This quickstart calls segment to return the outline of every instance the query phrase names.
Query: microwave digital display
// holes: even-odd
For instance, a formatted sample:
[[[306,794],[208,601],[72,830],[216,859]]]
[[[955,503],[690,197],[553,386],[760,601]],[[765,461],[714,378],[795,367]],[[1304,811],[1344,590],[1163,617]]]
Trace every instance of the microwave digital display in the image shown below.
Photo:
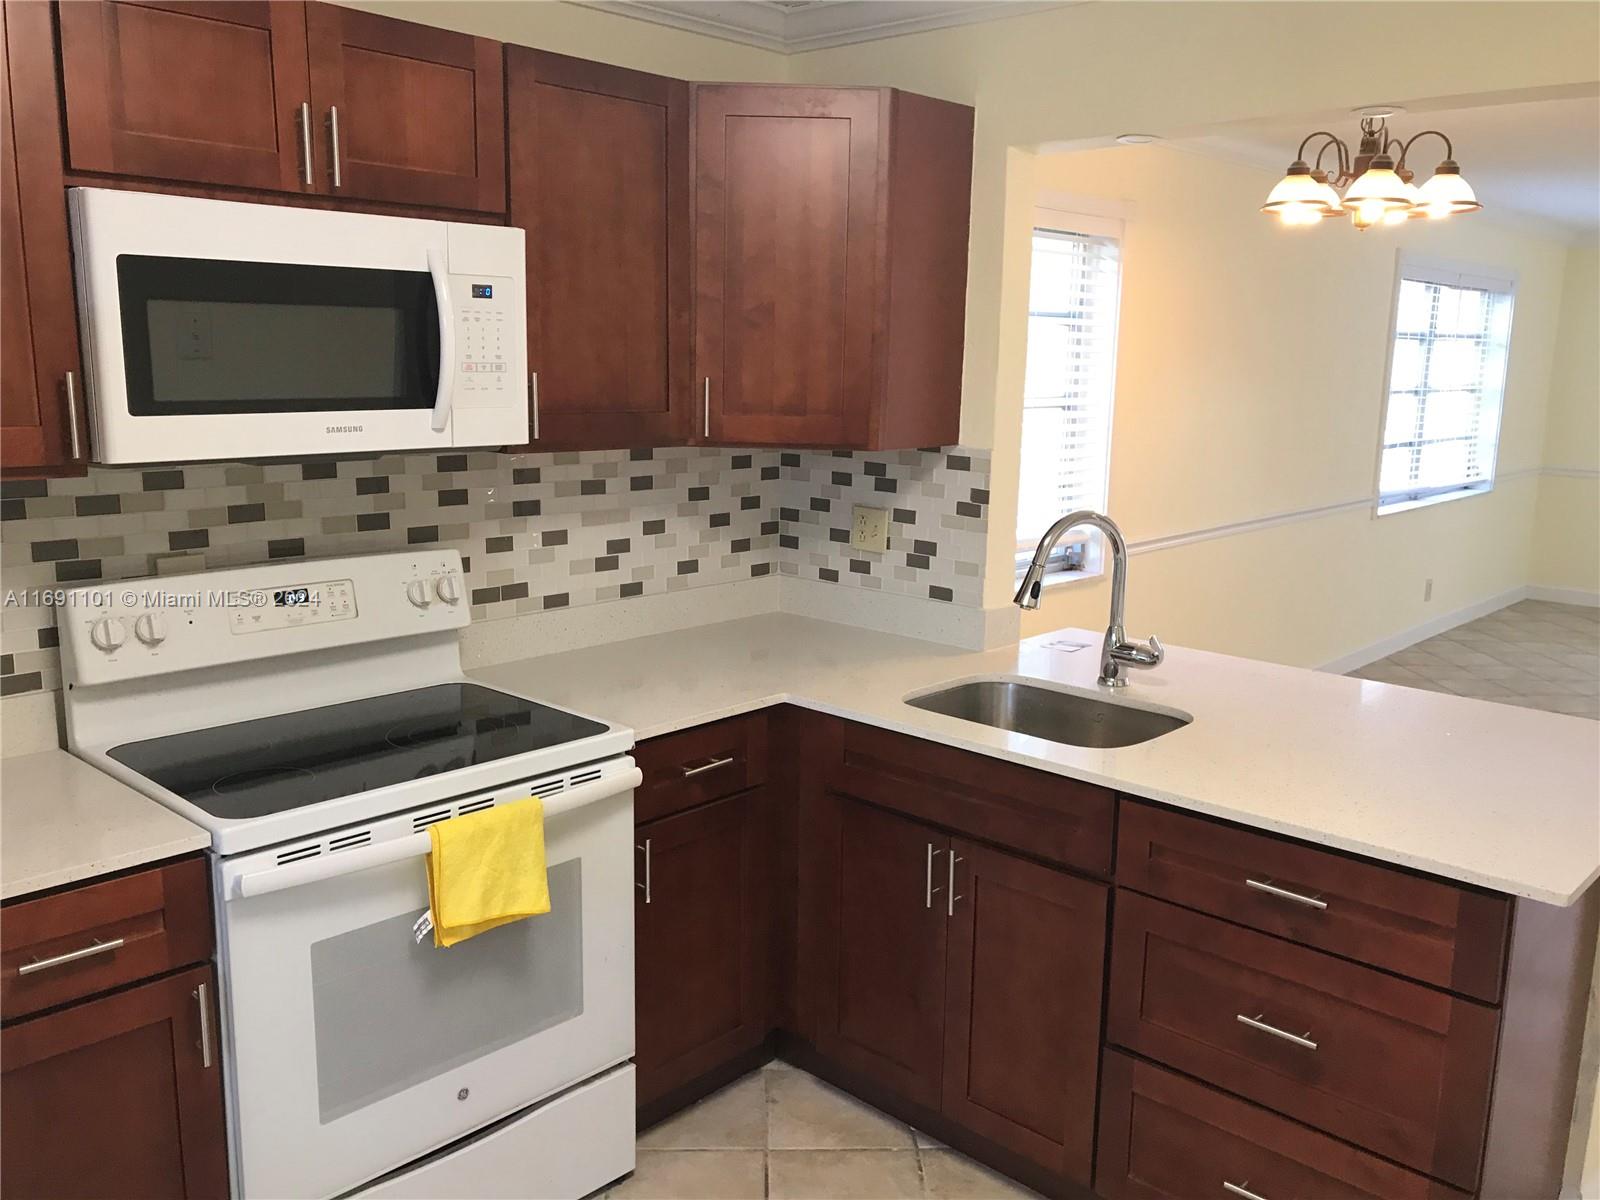
[[[481,299],[493,299],[493,286],[489,284],[471,284],[471,297]]]

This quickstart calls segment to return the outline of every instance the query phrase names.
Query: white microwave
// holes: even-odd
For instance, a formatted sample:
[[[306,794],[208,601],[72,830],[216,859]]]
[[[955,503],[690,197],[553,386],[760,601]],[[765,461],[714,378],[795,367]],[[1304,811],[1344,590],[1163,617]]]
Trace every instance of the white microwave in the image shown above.
[[[77,187],[69,193],[94,462],[124,464],[517,445],[528,441],[524,233],[522,229]]]

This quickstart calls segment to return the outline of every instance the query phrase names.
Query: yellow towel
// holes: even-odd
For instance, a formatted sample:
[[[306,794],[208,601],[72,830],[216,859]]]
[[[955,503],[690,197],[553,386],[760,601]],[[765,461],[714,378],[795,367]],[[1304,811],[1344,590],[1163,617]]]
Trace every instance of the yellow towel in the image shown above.
[[[542,802],[537,796],[430,825],[431,852],[428,857],[428,885],[435,947],[447,947],[506,923],[550,911]]]

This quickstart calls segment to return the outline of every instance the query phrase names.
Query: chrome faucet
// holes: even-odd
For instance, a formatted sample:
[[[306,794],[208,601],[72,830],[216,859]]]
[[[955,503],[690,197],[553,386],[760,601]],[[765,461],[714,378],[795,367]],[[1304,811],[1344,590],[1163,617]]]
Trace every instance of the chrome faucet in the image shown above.
[[[1066,515],[1054,523],[1042,538],[1013,600],[1020,608],[1038,609],[1046,563],[1056,544],[1065,533],[1078,526],[1092,526],[1102,531],[1111,547],[1113,558],[1110,622],[1103,641],[1099,684],[1108,687],[1126,686],[1126,667],[1152,668],[1160,664],[1165,654],[1158,637],[1153,636],[1145,643],[1129,641],[1124,630],[1124,614],[1127,549],[1124,537],[1117,525],[1107,516],[1088,510],[1080,510]]]

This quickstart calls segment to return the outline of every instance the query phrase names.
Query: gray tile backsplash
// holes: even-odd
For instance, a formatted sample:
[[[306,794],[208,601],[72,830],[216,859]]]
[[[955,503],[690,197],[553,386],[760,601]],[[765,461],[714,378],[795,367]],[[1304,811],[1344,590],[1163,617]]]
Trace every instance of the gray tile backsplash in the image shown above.
[[[393,454],[372,459],[93,470],[84,478],[0,483],[0,569],[6,604],[0,611],[0,696],[56,687],[61,683],[53,612],[28,592],[153,575],[157,556],[188,554],[195,569],[396,550],[410,545],[453,546],[463,555],[474,621],[782,574],[972,606],[980,605],[989,452],[961,448],[876,454],[684,448],[526,455],[486,452]],[[854,553],[846,543],[853,502],[891,510],[889,552],[883,555]]]

